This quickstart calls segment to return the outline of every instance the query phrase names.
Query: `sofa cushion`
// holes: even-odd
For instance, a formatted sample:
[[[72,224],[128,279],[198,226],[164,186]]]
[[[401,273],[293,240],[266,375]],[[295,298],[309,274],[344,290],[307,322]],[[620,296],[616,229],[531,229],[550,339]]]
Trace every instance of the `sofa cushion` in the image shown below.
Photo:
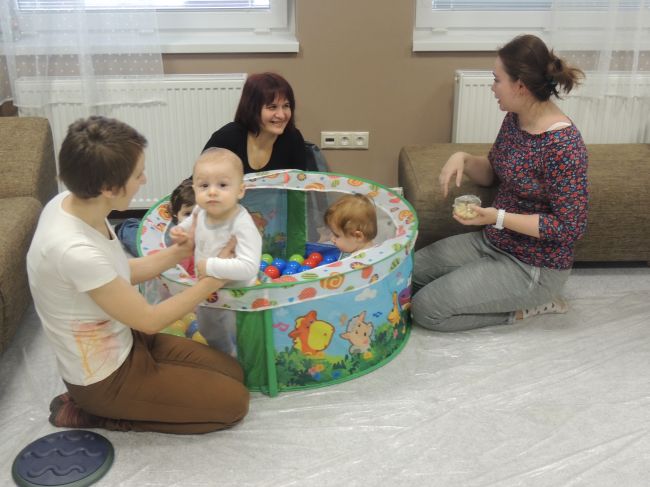
[[[44,205],[56,192],[56,169],[52,137],[48,119],[35,117],[0,117],[0,157],[3,173],[3,181],[0,187],[0,198],[22,196],[32,196],[36,198]]]
[[[26,269],[26,256],[41,209],[41,204],[37,199],[30,197],[1,198],[0,201],[0,248],[0,353],[4,349],[14,334],[24,311],[27,307],[31,299],[29,291]]]
[[[589,209],[587,230],[584,237],[576,243],[576,261],[650,261],[650,172],[650,144],[591,144],[587,146],[589,157],[588,179],[589,183]]]

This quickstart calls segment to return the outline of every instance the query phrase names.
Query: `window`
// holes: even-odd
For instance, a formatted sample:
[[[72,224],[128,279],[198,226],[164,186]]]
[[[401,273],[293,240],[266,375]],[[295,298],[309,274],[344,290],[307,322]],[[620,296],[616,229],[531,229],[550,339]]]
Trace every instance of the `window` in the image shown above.
[[[603,25],[612,8],[616,9],[618,20],[623,26],[636,24],[643,0],[619,0],[613,3],[607,0],[416,0],[416,17],[413,35],[413,51],[491,51],[522,32],[535,34],[543,38],[555,25],[555,15],[561,18],[562,25],[581,31],[580,42],[575,45],[576,49],[589,48],[589,39],[597,40],[598,36],[602,36],[602,30],[595,27]]]
[[[112,0],[50,0],[46,2],[39,0],[17,0],[17,6],[22,18],[21,29],[29,33],[30,25],[43,25],[43,21],[55,29],[65,24],[57,21],[57,17],[68,14],[84,4],[89,25],[93,25],[93,19],[97,19],[97,25],[101,24],[100,16],[120,12],[156,12],[155,23],[158,29],[163,53],[198,52],[298,52],[298,46],[293,27],[293,5],[295,0]]]

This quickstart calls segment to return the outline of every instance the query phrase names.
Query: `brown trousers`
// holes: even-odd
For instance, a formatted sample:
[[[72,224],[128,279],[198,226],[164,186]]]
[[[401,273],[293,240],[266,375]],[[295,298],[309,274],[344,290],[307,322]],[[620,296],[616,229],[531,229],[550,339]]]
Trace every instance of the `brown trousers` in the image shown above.
[[[240,421],[248,411],[249,393],[243,382],[243,372],[237,360],[216,350],[191,340],[165,334],[148,335],[133,330],[133,348],[125,362],[107,378],[97,383],[86,386],[65,383],[70,395],[83,410],[98,417],[103,428],[113,430],[152,431],[179,434],[204,433],[230,427]]]

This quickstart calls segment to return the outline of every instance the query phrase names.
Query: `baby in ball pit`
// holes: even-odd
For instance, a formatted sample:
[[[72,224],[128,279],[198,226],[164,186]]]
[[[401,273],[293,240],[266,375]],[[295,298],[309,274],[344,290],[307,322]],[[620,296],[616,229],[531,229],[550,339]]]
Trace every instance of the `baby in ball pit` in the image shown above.
[[[331,232],[331,241],[342,253],[341,258],[344,258],[356,252],[372,247],[377,233],[377,217],[374,203],[367,196],[360,194],[349,194],[341,197],[328,208],[324,215],[324,221]]]
[[[373,246],[378,230],[376,209],[373,201],[364,195],[355,193],[342,196],[327,209],[324,215],[324,221],[330,233],[330,240],[339,251],[333,252],[312,252],[304,258],[299,255],[292,255],[287,262],[263,253],[260,269],[268,278],[275,279],[281,276],[306,271],[311,268],[345,258],[355,253]]]

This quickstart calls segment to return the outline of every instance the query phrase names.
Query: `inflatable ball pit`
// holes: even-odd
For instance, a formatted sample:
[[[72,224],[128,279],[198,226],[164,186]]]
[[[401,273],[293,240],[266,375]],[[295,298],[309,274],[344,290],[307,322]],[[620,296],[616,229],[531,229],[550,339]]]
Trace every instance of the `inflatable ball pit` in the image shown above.
[[[237,322],[237,356],[245,372],[248,388],[275,396],[280,392],[325,386],[354,378],[380,367],[397,355],[405,344],[410,332],[409,313],[413,245],[417,236],[417,219],[411,206],[399,195],[387,188],[370,181],[344,175],[291,170],[259,173],[245,176],[246,194],[242,203],[252,215],[263,237],[263,252],[285,259],[296,254],[304,256],[314,251],[328,251],[332,246],[322,242],[327,238],[322,216],[327,206],[345,193],[363,193],[373,200],[377,208],[379,232],[374,247],[297,274],[285,275],[272,279],[260,272],[260,285],[244,288],[223,288],[203,306],[235,310]],[[151,208],[144,217],[139,234],[140,255],[147,255],[166,246],[171,222],[167,197]],[[180,265],[140,288],[148,301],[155,304],[192,284],[193,280]]]

